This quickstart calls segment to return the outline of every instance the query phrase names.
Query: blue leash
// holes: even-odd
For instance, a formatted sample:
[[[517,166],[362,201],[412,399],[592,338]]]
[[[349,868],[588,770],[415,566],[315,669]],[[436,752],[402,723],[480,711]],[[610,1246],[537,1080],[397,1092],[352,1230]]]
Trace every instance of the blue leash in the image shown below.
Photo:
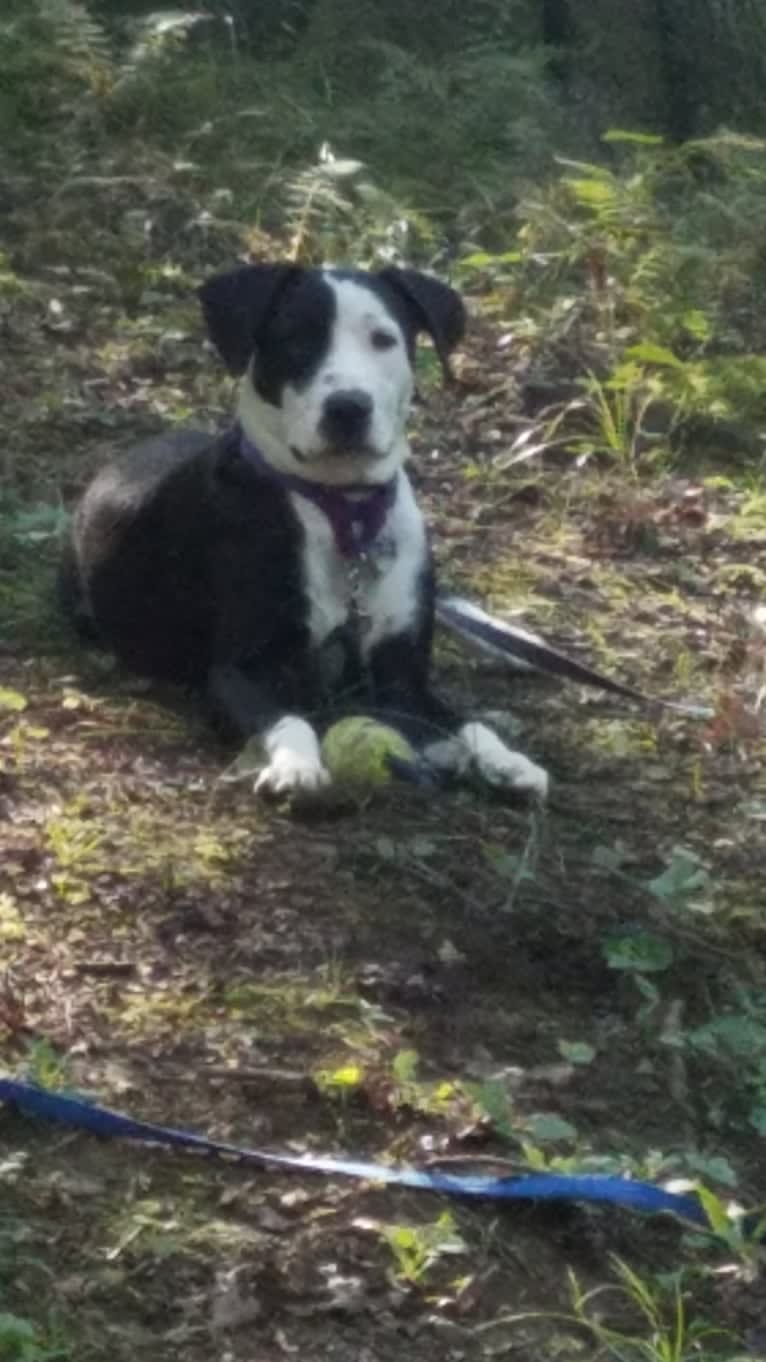
[[[711,1229],[706,1213],[697,1197],[669,1192],[650,1184],[608,1175],[571,1175],[538,1173],[516,1177],[494,1177],[456,1174],[391,1166],[375,1162],[309,1154],[295,1156],[247,1148],[149,1122],[136,1120],[90,1101],[47,1090],[28,1082],[0,1078],[0,1102],[9,1102],[27,1114],[80,1129],[99,1136],[129,1138],[167,1146],[230,1156],[269,1168],[352,1177],[378,1183],[474,1199],[505,1200],[569,1200],[610,1203],[649,1213],[667,1212],[704,1229]]]

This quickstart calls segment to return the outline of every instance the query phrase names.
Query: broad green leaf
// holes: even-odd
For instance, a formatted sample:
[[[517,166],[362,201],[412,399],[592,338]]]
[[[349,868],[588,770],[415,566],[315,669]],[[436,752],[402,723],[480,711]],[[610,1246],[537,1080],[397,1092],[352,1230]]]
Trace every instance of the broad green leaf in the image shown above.
[[[667,902],[690,894],[708,887],[710,879],[709,874],[695,854],[683,848],[675,848],[670,863],[663,872],[648,883],[648,889],[658,898]]]
[[[524,1124],[525,1130],[536,1139],[542,1142],[551,1141],[573,1140],[577,1138],[577,1129],[570,1123],[554,1113],[540,1113],[532,1115],[525,1119]]]
[[[766,1055],[766,1026],[756,1018],[741,1013],[717,1017],[712,1021],[686,1032],[686,1040],[694,1048],[708,1054],[731,1055],[753,1062],[760,1056]]]
[[[498,1132],[510,1137],[513,1133],[512,1118],[512,1104],[508,1093],[504,1085],[497,1080],[490,1080],[469,1089],[470,1095],[480,1109],[492,1122]]]
[[[738,1176],[727,1159],[722,1156],[697,1154],[689,1154],[684,1156],[684,1163],[689,1169],[722,1185],[729,1188],[735,1188],[738,1183]]]
[[[392,1070],[395,1077],[398,1081],[404,1083],[416,1081],[418,1063],[418,1053],[414,1050],[403,1050],[396,1055],[392,1063]]]
[[[586,205],[602,207],[615,202],[616,194],[614,186],[607,181],[594,179],[568,179],[564,182],[579,202]]]
[[[698,309],[690,309],[682,314],[680,321],[685,330],[696,339],[702,341],[708,341],[712,334],[712,327],[707,315]]]

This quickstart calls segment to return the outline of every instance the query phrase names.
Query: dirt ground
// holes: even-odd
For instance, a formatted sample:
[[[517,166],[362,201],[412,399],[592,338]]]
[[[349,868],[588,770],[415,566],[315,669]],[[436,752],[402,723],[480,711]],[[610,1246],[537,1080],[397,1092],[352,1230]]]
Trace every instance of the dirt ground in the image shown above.
[[[497,610],[516,611],[555,643],[655,694],[713,704],[713,722],[637,707],[539,678],[518,679],[440,639],[437,663],[442,685],[479,711],[499,711],[553,778],[547,810],[500,801],[475,788],[433,795],[396,787],[354,811],[304,817],[257,802],[250,786],[219,780],[231,759],[186,697],[158,695],[96,654],[79,654],[54,616],[52,537],[8,533],[0,548],[0,960],[0,1034],[6,1070],[92,1096],[135,1115],[274,1150],[333,1152],[407,1162],[464,1159],[467,1169],[606,1168],[656,1178],[725,1166],[744,1205],[764,1197],[762,1139],[745,1113],[750,1090],[733,1065],[694,1052],[681,1034],[723,1012],[737,988],[763,989],[764,741],[750,715],[763,680],[764,645],[752,617],[766,579],[766,516],[736,474],[705,486],[698,471],[638,482],[630,471],[530,462],[500,473],[493,461],[519,429],[517,404],[494,333],[482,329],[469,345],[462,381],[451,394],[431,388],[415,419],[415,471],[445,578]],[[579,1205],[468,1206],[345,1180],[282,1174],[48,1128],[7,1109],[0,1114],[0,1265],[6,1310],[35,1323],[53,1358],[271,1362],[290,1356],[341,1362],[507,1357],[526,1361],[650,1354],[605,1352],[572,1318],[572,1272],[583,1290],[615,1281],[615,1259],[654,1277],[690,1268],[695,1315],[735,1334],[748,1357],[758,1356],[766,1325],[762,1285],[674,1221]],[[204,386],[212,361],[182,337],[148,375],[137,363],[104,369],[104,390],[87,388],[101,361],[66,336],[47,343],[46,370],[70,400],[41,412],[32,383],[19,381],[8,405],[5,440],[25,505],[69,498],[105,450],[161,422],[163,393],[183,387],[206,415],[221,420],[226,399]],[[618,1293],[600,1307],[627,1329],[639,1324]],[[616,963],[620,939],[646,950],[645,968]],[[102,416],[110,402],[119,416],[105,435]]]

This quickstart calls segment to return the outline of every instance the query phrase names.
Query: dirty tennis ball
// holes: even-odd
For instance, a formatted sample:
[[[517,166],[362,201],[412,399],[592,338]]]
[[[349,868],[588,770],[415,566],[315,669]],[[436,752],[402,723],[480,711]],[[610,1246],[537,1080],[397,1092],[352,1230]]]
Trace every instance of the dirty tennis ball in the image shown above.
[[[361,786],[378,786],[387,784],[396,777],[388,762],[389,756],[414,765],[417,761],[417,754],[409,742],[396,730],[367,717],[349,717],[333,725],[326,733],[322,743],[322,754],[325,765],[335,781],[341,784]]]

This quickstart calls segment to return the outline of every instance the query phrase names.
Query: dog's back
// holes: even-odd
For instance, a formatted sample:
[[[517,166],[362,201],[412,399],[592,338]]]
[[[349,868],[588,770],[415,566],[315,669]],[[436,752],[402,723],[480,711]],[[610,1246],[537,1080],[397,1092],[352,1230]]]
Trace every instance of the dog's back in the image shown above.
[[[199,680],[204,674],[209,652],[209,611],[206,607],[210,529],[205,484],[214,447],[213,438],[198,431],[181,431],[146,441],[101,469],[88,487],[76,511],[59,576],[59,599],[81,637],[113,648],[124,662],[137,672],[178,680]]]

